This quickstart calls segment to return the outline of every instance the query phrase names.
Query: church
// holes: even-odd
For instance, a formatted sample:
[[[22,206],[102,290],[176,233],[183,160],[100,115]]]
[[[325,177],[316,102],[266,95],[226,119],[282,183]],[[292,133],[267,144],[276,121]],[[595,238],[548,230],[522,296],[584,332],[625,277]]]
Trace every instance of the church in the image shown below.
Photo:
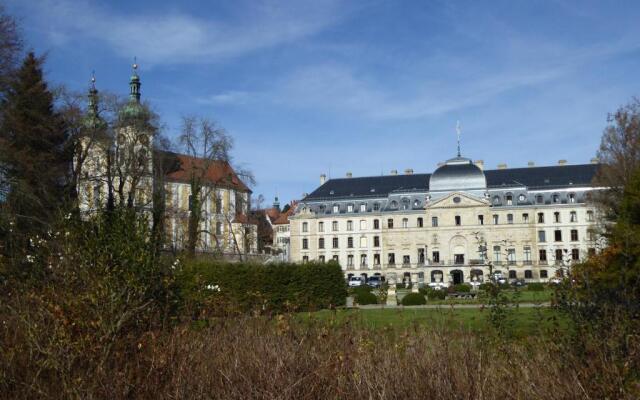
[[[93,77],[88,96],[88,106],[74,160],[74,168],[78,177],[77,186],[79,209],[86,216],[106,206],[108,201],[118,204],[134,207],[141,212],[151,214],[155,202],[162,201],[167,250],[179,251],[187,244],[189,218],[193,204],[192,181],[196,176],[204,182],[200,195],[202,214],[198,231],[196,251],[202,253],[215,253],[234,258],[243,257],[257,252],[257,226],[248,219],[251,191],[226,160],[208,160],[158,149],[155,145],[154,131],[145,115],[148,111],[141,103],[141,82],[135,62],[129,83],[130,89],[129,99],[119,110],[112,130],[107,129],[107,124],[100,114],[98,93]]]
[[[459,143],[457,155],[443,163],[432,173],[415,173],[409,169],[402,174],[393,171],[388,176],[353,177],[349,172],[345,178],[327,180],[325,175],[320,176],[320,186],[301,200],[290,219],[290,246],[291,260],[297,262],[335,260],[343,267],[345,277],[378,275],[400,282],[434,286],[445,286],[462,283],[485,282],[492,277],[502,277],[510,281],[546,282],[564,274],[572,264],[583,260],[603,247],[602,239],[595,235],[596,209],[588,203],[589,193],[596,189],[591,183],[598,168],[598,159],[593,159],[589,164],[569,165],[564,159],[554,166],[536,166],[532,163],[523,168],[508,168],[504,164],[495,169],[485,170],[482,161],[475,161],[461,156]]]

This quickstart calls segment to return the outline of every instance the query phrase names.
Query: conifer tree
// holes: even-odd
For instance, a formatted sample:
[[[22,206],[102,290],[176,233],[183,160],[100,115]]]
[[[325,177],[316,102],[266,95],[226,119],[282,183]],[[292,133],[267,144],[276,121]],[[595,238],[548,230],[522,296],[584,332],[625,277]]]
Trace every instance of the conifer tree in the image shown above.
[[[30,52],[17,72],[15,80],[11,84],[6,98],[2,104],[3,119],[0,128],[0,163],[3,168],[3,179],[7,190],[4,200],[3,210],[12,219],[14,233],[32,234],[46,229],[65,199],[65,187],[71,159],[70,153],[66,147],[67,135],[63,119],[54,107],[54,98],[43,77],[42,67],[43,61]]]

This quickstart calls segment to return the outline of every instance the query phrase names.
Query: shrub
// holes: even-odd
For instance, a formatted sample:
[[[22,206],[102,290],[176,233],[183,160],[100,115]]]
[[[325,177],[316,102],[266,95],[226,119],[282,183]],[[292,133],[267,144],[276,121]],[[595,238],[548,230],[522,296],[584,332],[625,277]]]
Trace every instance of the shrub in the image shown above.
[[[487,291],[491,289],[492,288],[494,284],[492,283],[483,283],[479,286],[479,290],[483,291]]]
[[[377,304],[378,304],[378,298],[373,293],[364,291],[360,291],[356,293],[355,298],[356,303],[360,305]]]
[[[426,301],[425,296],[419,293],[410,293],[406,295],[402,299],[401,303],[403,306],[422,305],[426,304]]]
[[[529,283],[527,286],[527,290],[532,291],[537,291],[535,292],[541,291],[545,290],[543,289],[545,288],[543,283],[535,282],[533,283]]]
[[[463,292],[467,293],[471,291],[471,286],[466,284],[458,284],[456,285],[451,286],[448,288],[448,292],[452,293],[459,292]]]
[[[426,294],[427,294],[427,298],[430,300],[444,300],[446,297],[447,292],[444,290],[439,290],[429,289]]]

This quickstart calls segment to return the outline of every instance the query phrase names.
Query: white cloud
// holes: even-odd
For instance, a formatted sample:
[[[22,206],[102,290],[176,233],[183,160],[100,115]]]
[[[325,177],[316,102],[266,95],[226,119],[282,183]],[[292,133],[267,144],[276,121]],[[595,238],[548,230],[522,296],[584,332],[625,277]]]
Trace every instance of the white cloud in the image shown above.
[[[42,0],[18,4],[36,18],[45,29],[52,43],[59,44],[61,39],[70,40],[77,38],[105,42],[119,54],[125,57],[136,55],[147,64],[164,63],[191,63],[210,62],[217,59],[239,56],[256,50],[296,41],[315,34],[338,20],[344,11],[344,7],[339,7],[338,0],[312,1],[296,1],[286,7],[281,7],[274,1],[249,2],[240,17],[220,19],[178,12],[157,14],[151,12],[147,14],[116,12],[90,1],[50,0]]]

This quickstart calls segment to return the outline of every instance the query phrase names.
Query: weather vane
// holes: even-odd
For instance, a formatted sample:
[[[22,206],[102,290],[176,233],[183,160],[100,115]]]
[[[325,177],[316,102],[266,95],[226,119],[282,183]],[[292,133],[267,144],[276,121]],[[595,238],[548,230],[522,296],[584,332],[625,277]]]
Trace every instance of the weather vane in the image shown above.
[[[460,157],[461,157],[460,144],[460,140],[461,130],[460,121],[458,120],[456,125],[457,139],[457,156]]]

